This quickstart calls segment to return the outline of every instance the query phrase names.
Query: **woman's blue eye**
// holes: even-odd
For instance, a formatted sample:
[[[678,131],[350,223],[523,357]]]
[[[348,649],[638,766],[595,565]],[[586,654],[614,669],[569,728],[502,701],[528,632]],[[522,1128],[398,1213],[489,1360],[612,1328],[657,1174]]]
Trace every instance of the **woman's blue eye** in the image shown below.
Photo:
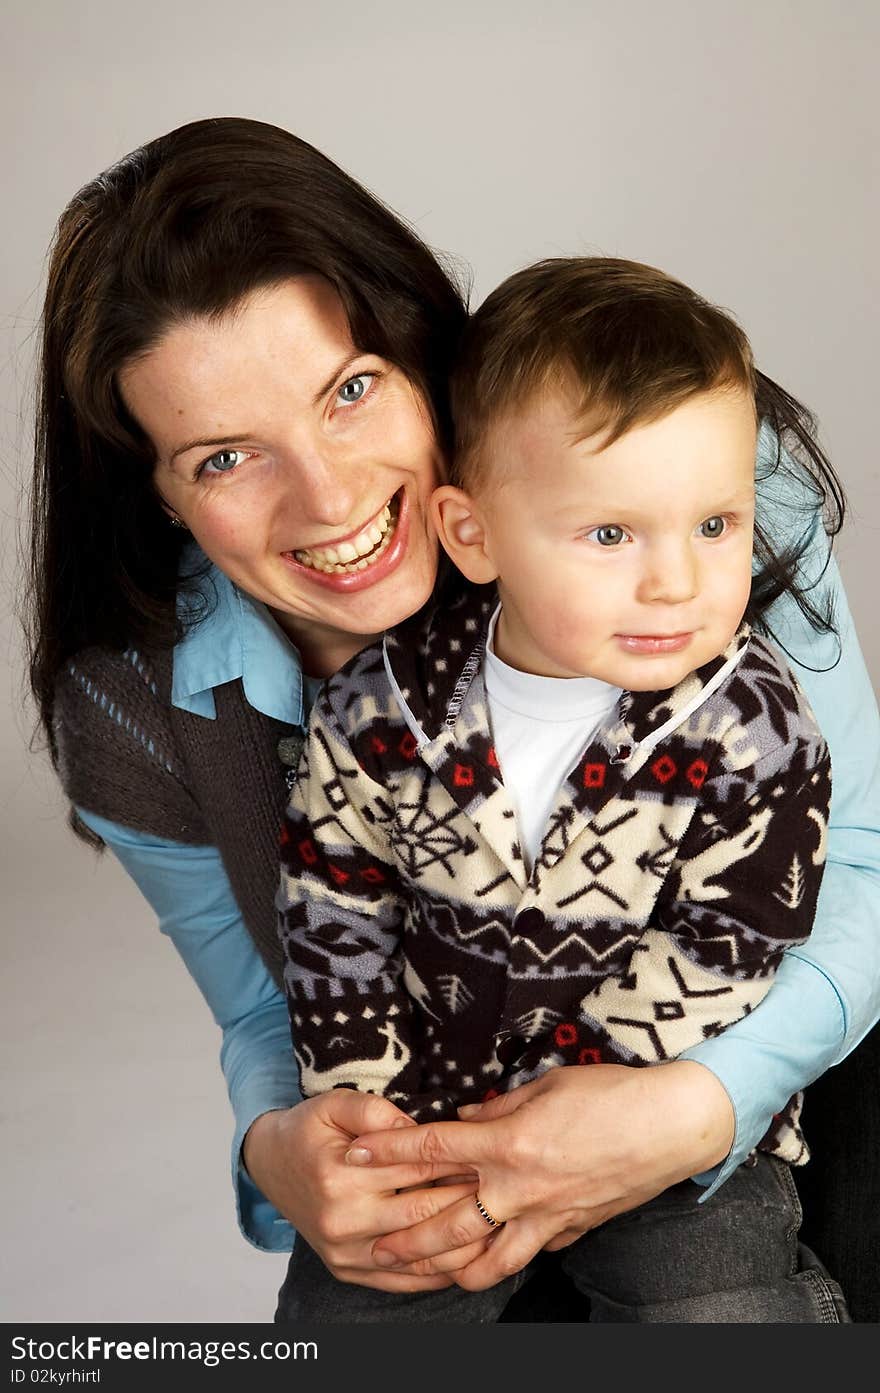
[[[699,526],[698,530],[706,539],[714,539],[721,536],[726,529],[726,522],[723,517],[716,515],[705,519]]]
[[[365,395],[376,374],[362,373],[346,381],[337,391],[337,399],[341,405],[350,406],[357,404]]]
[[[617,525],[604,525],[592,530],[589,536],[595,539],[598,544],[605,547],[613,547],[618,545],[626,539],[626,534],[623,528]]]
[[[205,471],[212,473],[224,473],[229,472],[235,468],[245,456],[245,451],[225,449],[219,451],[203,462],[200,472]]]

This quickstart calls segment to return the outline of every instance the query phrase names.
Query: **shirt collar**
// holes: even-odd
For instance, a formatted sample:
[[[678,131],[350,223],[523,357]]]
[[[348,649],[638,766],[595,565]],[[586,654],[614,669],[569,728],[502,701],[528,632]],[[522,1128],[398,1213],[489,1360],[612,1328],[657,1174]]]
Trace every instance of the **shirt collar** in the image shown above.
[[[299,654],[265,606],[240,591],[215,565],[197,566],[204,555],[194,546],[186,552],[186,567],[198,570],[198,578],[178,593],[178,617],[190,623],[173,653],[172,705],[208,719],[217,718],[213,688],[241,678],[246,701],[257,711],[291,725],[304,726],[307,719]],[[193,624],[191,616],[207,603],[207,616]]]

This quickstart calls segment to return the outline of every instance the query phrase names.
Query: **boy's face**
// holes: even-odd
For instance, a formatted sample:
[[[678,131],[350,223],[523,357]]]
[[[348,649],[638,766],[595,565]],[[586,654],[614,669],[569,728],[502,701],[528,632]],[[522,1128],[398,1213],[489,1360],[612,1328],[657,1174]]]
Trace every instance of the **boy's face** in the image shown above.
[[[655,421],[634,427],[605,449],[602,434],[580,439],[573,411],[562,393],[549,395],[495,429],[486,466],[487,486],[473,502],[484,529],[484,551],[497,575],[503,610],[495,635],[498,657],[523,671],[556,677],[593,676],[630,690],[665,690],[725,649],[741,621],[750,593],[757,421],[749,394],[733,389],[699,394]]]

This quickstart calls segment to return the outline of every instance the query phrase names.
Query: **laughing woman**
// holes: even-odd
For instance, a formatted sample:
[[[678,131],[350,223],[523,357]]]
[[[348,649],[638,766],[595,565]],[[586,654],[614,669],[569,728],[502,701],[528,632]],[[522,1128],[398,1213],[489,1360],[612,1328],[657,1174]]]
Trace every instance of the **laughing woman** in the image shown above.
[[[787,956],[768,999],[744,1022],[662,1069],[562,1070],[520,1108],[514,1095],[486,1111],[475,1157],[471,1124],[440,1155],[426,1151],[376,1166],[346,1164],[351,1138],[386,1131],[404,1118],[389,1101],[344,1090],[299,1102],[274,923],[277,832],[309,705],[321,679],[429,598],[439,558],[426,507],[450,446],[446,382],[466,313],[459,291],[430,251],[383,206],[320,153],[288,133],[250,120],[194,122],[134,152],[79,192],[62,215],[52,256],[44,317],[32,560],[31,677],[51,751],[81,835],[111,847],[149,900],[223,1030],[222,1062],[236,1119],[232,1164],[242,1229],[257,1246],[284,1251],[298,1228],[338,1278],[402,1293],[443,1288],[475,1262],[481,1283],[498,1280],[468,1183],[431,1184],[469,1169],[527,1167],[536,1201],[522,1262],[559,1232],[590,1227],[714,1166],[719,1187],[762,1135],[774,1110],[854,1048],[880,1010],[877,769],[880,740],[875,706],[817,512],[804,534],[804,484],[774,444],[797,424],[782,417],[764,423],[768,509],[797,529],[824,593],[835,601],[843,654],[788,601],[774,615],[831,747],[836,781],[829,858],[816,927],[807,947]],[[833,1102],[861,1124],[852,1147],[876,1146],[878,1118],[838,1089]],[[573,1109],[588,1140],[575,1167],[544,1140],[570,1131]],[[866,1252],[868,1207],[847,1249]],[[821,1271],[805,1249],[800,1257],[821,1288]],[[814,456],[815,501],[827,474]],[[859,1273],[834,1253],[836,1271]],[[850,1286],[852,1309],[869,1308]],[[857,753],[846,735],[862,732]]]

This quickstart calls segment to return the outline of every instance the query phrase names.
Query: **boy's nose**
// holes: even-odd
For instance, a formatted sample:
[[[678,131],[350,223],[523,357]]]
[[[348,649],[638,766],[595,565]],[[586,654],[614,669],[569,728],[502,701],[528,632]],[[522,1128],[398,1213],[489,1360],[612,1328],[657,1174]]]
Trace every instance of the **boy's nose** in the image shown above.
[[[690,547],[664,548],[650,558],[641,578],[638,598],[645,603],[681,604],[693,599],[698,591],[697,566]]]

